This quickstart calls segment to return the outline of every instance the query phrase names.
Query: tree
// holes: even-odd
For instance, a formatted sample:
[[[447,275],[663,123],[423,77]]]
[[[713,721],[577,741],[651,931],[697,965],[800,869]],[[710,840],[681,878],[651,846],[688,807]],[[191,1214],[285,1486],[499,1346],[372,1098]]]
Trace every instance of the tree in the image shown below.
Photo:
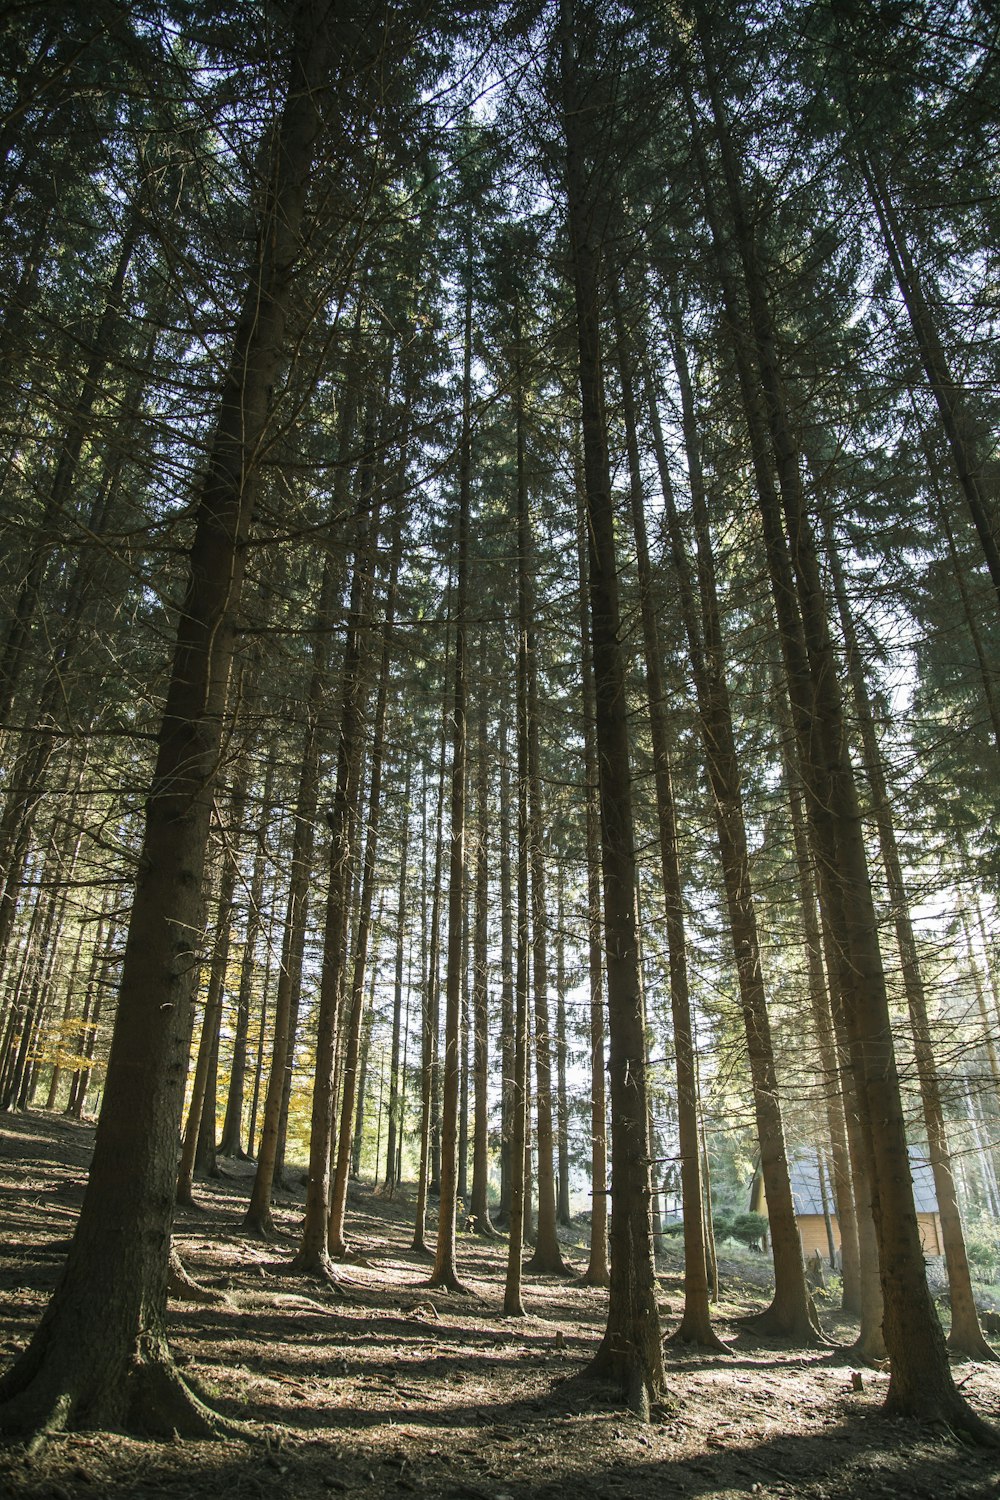
[[[308,1186],[301,1245],[293,1263],[294,1270],[335,1284],[337,1278],[328,1250],[331,1179],[338,1078],[339,1047],[347,981],[349,921],[358,863],[362,768],[366,731],[365,720],[370,681],[376,552],[380,527],[382,494],[374,473],[375,414],[370,411],[366,425],[366,453],[358,488],[358,509],[347,630],[342,665],[340,731],[334,801],[328,812],[330,844],[310,1133]]]
[[[456,1266],[456,1236],[458,1169],[459,1051],[461,1000],[464,982],[466,881],[467,723],[470,548],[472,465],[472,413],[473,242],[470,204],[465,208],[470,217],[465,230],[463,277],[463,353],[456,536],[456,584],[454,670],[451,708],[452,719],[448,912],[448,937],[446,967],[440,1198],[435,1256],[429,1284],[453,1291],[463,1291]]]
[[[175,1164],[172,1145],[179,1129],[194,979],[192,939],[200,930],[200,903],[213,791],[235,643],[235,622],[258,481],[256,451],[267,429],[269,393],[279,371],[313,155],[322,124],[320,101],[334,54],[324,4],[310,0],[295,15],[288,52],[289,85],[269,156],[253,266],[219,402],[210,459],[196,503],[196,529],[189,556],[189,581],[179,616],[170,688],[160,733],[103,1103],[88,1186],[63,1277],[28,1348],[0,1383],[0,1424],[8,1431],[119,1423],[159,1432],[212,1432],[224,1425],[192,1392],[170,1359],[164,1326]]]
[[[661,873],[667,935],[677,1092],[677,1112],[684,1227],[684,1312],[675,1339],[728,1353],[728,1348],[711,1329],[704,1220],[701,1210],[703,1191],[700,1157],[696,1071],[688,975],[682,875],[678,842],[678,824],[665,712],[665,694],[646,525],[646,504],[641,469],[632,355],[622,313],[620,288],[613,288],[617,347],[630,486],[630,499],[635,540],[643,648],[656,792]]]
[[[645,1074],[645,1053],[635,903],[635,860],[623,650],[621,646],[614,520],[601,362],[601,254],[608,209],[595,185],[608,166],[599,131],[612,123],[603,77],[594,76],[592,60],[597,31],[591,9],[563,0],[557,43],[565,158],[566,197],[577,332],[587,519],[596,726],[599,762],[607,990],[610,1021],[611,1141],[611,1282],[607,1329],[591,1368],[617,1382],[633,1410],[647,1414],[664,1389],[650,1215],[651,1193]],[[581,104],[596,94],[602,106],[588,117]]]
[[[840,945],[843,995],[872,1191],[884,1305],[883,1324],[892,1373],[887,1406],[901,1413],[943,1417],[985,1442],[996,1441],[991,1429],[970,1411],[952,1382],[941,1329],[928,1291],[908,1167],[908,1153],[876,918],[862,834],[854,772],[849,756],[839,678],[833,652],[811,521],[805,504],[797,448],[775,346],[772,316],[732,146],[714,51],[702,11],[696,11],[698,39],[732,220],[733,235],[743,274],[754,352],[780,493],[782,516],[775,515],[778,498],[772,486],[758,487],[763,528],[771,544],[772,582],[799,745],[800,761],[815,834],[823,904]],[[801,636],[796,629],[782,558],[783,542],[793,569]]]

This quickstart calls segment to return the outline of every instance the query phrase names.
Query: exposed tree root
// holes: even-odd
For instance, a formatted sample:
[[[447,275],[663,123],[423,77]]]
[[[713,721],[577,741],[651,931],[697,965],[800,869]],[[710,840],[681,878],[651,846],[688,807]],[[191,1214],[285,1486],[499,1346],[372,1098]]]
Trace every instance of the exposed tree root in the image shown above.
[[[946,1339],[947,1348],[952,1354],[978,1361],[993,1362],[1000,1360],[1000,1355],[978,1329],[957,1330],[953,1328]]]
[[[432,1276],[425,1285],[430,1289],[443,1290],[464,1296],[472,1296],[471,1290],[464,1285],[453,1272],[447,1272],[437,1276]]]
[[[193,1190],[189,1187],[178,1187],[175,1197],[176,1206],[198,1213],[206,1213],[207,1209],[194,1198]]]
[[[233,1306],[229,1298],[223,1293],[215,1291],[194,1280],[185,1269],[176,1250],[171,1247],[168,1271],[167,1294],[170,1298],[207,1305]]]
[[[658,1382],[654,1382],[635,1348],[614,1349],[606,1337],[595,1356],[583,1372],[583,1376],[614,1388],[624,1400],[627,1409],[644,1422],[650,1422],[652,1408],[664,1398],[665,1390]]]
[[[346,1242],[336,1246],[328,1246],[328,1253],[331,1260],[356,1266],[371,1270],[372,1264],[361,1252]]]
[[[700,1348],[712,1352],[732,1357],[734,1352],[730,1345],[718,1336],[710,1326],[705,1324],[701,1319],[689,1319],[685,1313],[680,1326],[666,1339],[668,1343]]]
[[[834,1342],[822,1330],[811,1298],[806,1312],[796,1311],[790,1314],[779,1308],[775,1302],[761,1312],[739,1320],[741,1326],[749,1331],[784,1340],[807,1348],[820,1348],[833,1347]]]
[[[930,1391],[922,1395],[900,1396],[890,1379],[889,1391],[883,1409],[887,1415],[906,1418],[930,1425],[943,1427],[956,1438],[963,1439],[983,1448],[1000,1449],[1000,1430],[977,1415],[967,1404],[957,1389],[952,1388],[944,1393]]]
[[[252,1214],[248,1212],[241,1224],[238,1232],[244,1236],[262,1242],[269,1242],[279,1237],[279,1232],[270,1212],[262,1215]]]
[[[50,1438],[68,1428],[74,1404],[72,1396],[67,1392],[47,1392],[30,1387],[0,1404],[0,1435],[16,1439],[22,1437],[26,1439],[25,1451],[28,1456],[38,1453]]]
[[[109,1377],[106,1367],[100,1375],[77,1360],[63,1368],[51,1348],[37,1361],[23,1362],[10,1371],[0,1398],[0,1434],[26,1438],[26,1452],[36,1454],[49,1438],[63,1431],[121,1428],[133,1434],[157,1438],[217,1439],[225,1436],[247,1440],[257,1435],[249,1424],[225,1418],[211,1408],[181,1376],[161,1339],[146,1336],[140,1339],[132,1360],[118,1378]]]
[[[580,1278],[581,1285],[606,1289],[610,1288],[610,1272],[592,1271],[589,1267]]]
[[[862,1331],[852,1345],[848,1346],[846,1352],[855,1360],[873,1368],[883,1367],[889,1357],[880,1325],[873,1329]]]
[[[128,1430],[154,1437],[168,1438],[178,1434],[181,1438],[216,1439],[223,1437],[249,1438],[255,1434],[249,1424],[223,1418],[196,1394],[169,1359],[152,1359],[138,1362],[131,1371],[127,1422]]]
[[[333,1262],[325,1251],[321,1252],[300,1250],[291,1263],[287,1274],[304,1276],[318,1281],[341,1296],[346,1296],[345,1286],[348,1282],[338,1271]]]
[[[559,1255],[553,1256],[549,1255],[541,1256],[536,1252],[522,1267],[523,1274],[530,1275],[549,1275],[563,1277],[567,1279],[578,1280],[580,1274]]]
[[[288,1269],[288,1274],[292,1277],[305,1277],[310,1281],[316,1281],[341,1298],[346,1298],[345,1284],[333,1265],[328,1261],[324,1266],[315,1261],[310,1266],[297,1265],[298,1256]]]

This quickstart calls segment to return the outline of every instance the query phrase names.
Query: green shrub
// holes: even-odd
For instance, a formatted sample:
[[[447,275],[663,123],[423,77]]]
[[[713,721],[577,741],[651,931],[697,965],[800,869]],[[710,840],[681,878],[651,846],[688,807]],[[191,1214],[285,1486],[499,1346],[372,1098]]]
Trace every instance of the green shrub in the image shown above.
[[[995,1229],[991,1231],[984,1225],[980,1225],[974,1235],[970,1234],[966,1241],[966,1249],[973,1276],[980,1282],[994,1282],[1000,1279],[1000,1233]]]
[[[753,1212],[747,1212],[734,1215],[730,1232],[734,1238],[752,1248],[761,1248],[769,1225],[766,1216]]]
[[[715,1212],[713,1220],[714,1232],[716,1241],[734,1237],[734,1229],[735,1215],[724,1212]]]

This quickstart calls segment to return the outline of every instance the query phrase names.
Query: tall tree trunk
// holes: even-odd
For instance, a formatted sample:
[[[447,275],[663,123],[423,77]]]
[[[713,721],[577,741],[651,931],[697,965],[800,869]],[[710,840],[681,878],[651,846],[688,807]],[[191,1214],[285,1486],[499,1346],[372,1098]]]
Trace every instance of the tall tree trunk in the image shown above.
[[[583,763],[586,840],[587,887],[586,906],[589,1006],[591,1106],[591,1218],[589,1260],[582,1280],[588,1285],[607,1287],[611,1284],[608,1260],[607,1105],[605,1082],[605,1023],[601,895],[601,860],[599,783],[594,676],[589,624],[590,609],[586,537],[585,487],[582,474],[577,474],[577,536],[582,713],[584,746]]]
[[[440,908],[442,896],[444,817],[446,770],[445,742],[448,706],[444,706],[439,743],[439,780],[437,800],[435,849],[426,976],[422,997],[421,1020],[422,1055],[421,1060],[421,1119],[417,1194],[413,1249],[424,1254],[430,1254],[426,1241],[426,1222],[427,1202],[431,1187],[431,1137],[434,1127],[434,1071],[436,1067],[436,1037],[438,1006]],[[428,806],[426,776],[424,782],[424,807]],[[425,827],[424,848],[427,844]]]
[[[257,485],[256,462],[282,357],[285,325],[330,52],[324,5],[315,0],[296,16],[292,79],[275,142],[274,169],[261,213],[257,261],[238,324],[195,516],[188,587],[178,616],[177,641],[150,795],[102,1109],[87,1189],[62,1279],[28,1348],[0,1382],[0,1427],[9,1432],[71,1426],[83,1417],[91,1425],[138,1425],[148,1431],[217,1433],[222,1423],[187,1387],[167,1352],[165,1321],[176,1141],[183,1104],[184,1077],[197,968],[191,957],[192,934],[200,932],[202,882],[242,582]]]
[[[941,467],[932,445],[925,437],[922,446],[927,464],[934,504],[934,516],[946,540],[952,574],[962,602],[962,609],[976,659],[995,744],[1000,751],[1000,701],[997,694],[997,667],[990,657],[969,587],[969,571],[959,552],[949,512],[950,507],[940,472]]]
[[[605,214],[594,188],[596,164],[601,160],[601,125],[607,110],[589,107],[596,91],[604,104],[602,85],[579,66],[579,37],[573,0],[562,0],[560,55],[567,201],[578,349],[589,552],[589,573],[602,833],[602,853],[610,1040],[609,1066],[612,1107],[611,1281],[607,1329],[592,1368],[616,1381],[632,1409],[646,1416],[665,1388],[650,1217],[651,1186],[646,1124],[646,1067],[635,907],[635,863],[624,661],[618,593],[614,517],[602,374],[600,267]]]
[[[247,911],[237,1004],[237,1014],[227,1103],[219,1149],[220,1155],[246,1160],[253,1147],[252,1134],[248,1139],[247,1151],[243,1146],[243,1121],[249,1027],[254,978],[257,971],[256,948],[261,929],[261,911],[267,855],[267,831],[272,812],[272,801],[277,762],[277,748],[275,744],[269,753],[260,794],[261,801],[254,859],[247,898]]]
[[[472,1186],[469,1205],[470,1220],[476,1233],[488,1237],[495,1234],[490,1219],[488,1195],[489,1163],[489,1001],[488,980],[489,840],[489,812],[488,703],[484,689],[480,694],[477,733],[476,809],[476,865],[473,956],[473,1078],[474,1110]],[[484,633],[480,631],[480,659],[484,653]],[[486,673],[481,671],[481,681],[486,682]]]
[[[348,1181],[353,1155],[355,1124],[355,1106],[362,1093],[357,1084],[372,907],[377,869],[378,840],[382,813],[382,777],[385,733],[394,640],[396,595],[403,540],[403,516],[399,508],[393,521],[393,536],[382,631],[383,635],[370,759],[368,813],[352,985],[347,1026],[340,1121],[337,1139],[335,1171],[331,1188],[328,1228],[328,1254],[343,1260],[349,1253],[345,1235],[345,1221]]]
[[[830,526],[826,536],[827,557],[846,650],[848,674],[864,758],[864,767],[871,789],[874,816],[902,966],[902,975],[914,1043],[914,1052],[940,1220],[949,1285],[951,1317],[948,1345],[953,1351],[976,1359],[996,1360],[996,1354],[983,1336],[973,1295],[970,1271],[942,1104],[940,1079],[933,1048],[925,990],[892,814],[890,798],[863,664],[839,552]]]
[[[287,1119],[286,1098],[289,1093],[306,933],[319,789],[320,764],[328,729],[324,703],[329,689],[330,647],[341,583],[341,570],[330,544],[328,539],[315,621],[313,652],[306,708],[306,724],[294,814],[286,911],[274,1006],[272,1049],[255,1177],[243,1229],[254,1236],[268,1237],[274,1230],[271,1208],[272,1194],[283,1158],[284,1124]],[[354,366],[349,370],[342,404],[338,446],[343,456],[354,437],[358,397],[358,375]],[[341,523],[349,501],[349,471],[346,462],[338,467],[329,520],[331,533]],[[354,329],[355,346],[360,324],[360,303]]]
[[[982,1044],[986,1051],[994,1086],[1000,1093],[1000,1059],[995,1042],[996,1020],[991,1018],[987,1006],[980,968],[966,909],[964,905],[959,911],[959,919],[964,937],[969,974],[971,978],[983,1029],[981,1034]]]
[[[22,994],[21,1005],[20,1033],[10,1051],[0,1091],[0,1109],[6,1110],[25,1108],[31,1069],[30,1065],[40,1025],[48,955],[52,952],[58,929],[58,913],[59,899],[56,881],[56,860],[47,861],[46,873],[51,881],[50,890],[40,892],[32,917],[31,932],[19,985]]]
[[[501,1071],[500,1195],[496,1219],[505,1224],[509,1221],[512,1163],[512,1110],[515,1057],[514,934],[511,858],[511,784],[509,743],[508,676],[501,691],[500,707],[499,796],[500,806],[499,829],[501,1003],[500,1008],[501,1042]]]
[[[513,1068],[511,1077],[508,1251],[503,1308],[506,1316],[524,1316],[522,1254],[530,1217],[530,1149],[528,1138],[529,1023],[528,1018],[529,978],[529,883],[527,757],[526,737],[523,732],[524,702],[526,693],[525,662],[519,630],[516,657],[516,738],[517,754],[516,777],[516,898],[514,932]],[[524,437],[522,423],[517,425],[518,488],[524,481]]]
[[[368,1092],[371,1069],[371,1049],[374,1021],[375,996],[379,973],[378,962],[372,962],[369,967],[367,997],[363,1007],[363,1020],[357,1071],[357,1080],[349,1176],[355,1180],[360,1180],[365,1130],[368,1117]],[[382,1104],[381,1067],[377,1135],[375,1158],[377,1161],[380,1150]],[[384,901],[380,895],[379,908],[375,916],[374,927],[376,932],[381,931],[384,915]]]
[[[69,687],[89,604],[93,598],[100,568],[101,549],[89,548],[76,559],[60,608],[59,630],[41,681],[32,695],[30,720],[39,727],[22,734],[0,817],[0,968],[5,967],[6,954],[33,832],[36,813],[48,788],[48,773],[56,748],[52,726],[68,722],[76,733],[84,732],[94,712],[89,702],[77,703]],[[123,481],[127,440],[137,416],[146,371],[152,358],[155,334],[148,340],[146,356],[138,361],[135,375],[126,383],[113,458],[105,464],[89,513],[83,518],[83,527],[95,538],[103,534]],[[11,665],[13,678],[20,674],[20,665]],[[19,662],[23,643],[15,647]]]
[[[846,1073],[849,1059],[838,1055],[821,947],[822,939],[817,911],[803,798],[796,778],[789,742],[794,730],[782,723],[783,764],[795,855],[799,902],[804,933],[810,1006],[818,1045],[825,1111],[833,1165],[832,1180],[841,1245],[842,1310],[857,1314],[862,1310],[860,1247],[845,1114],[848,1104],[844,1092],[850,1081]],[[879,1325],[881,1321],[881,1300],[879,1292],[877,1307]],[[867,1270],[877,1278],[877,1261]],[[777,687],[784,708],[783,684]],[[870,1215],[866,1204],[861,1211]]]
[[[629,476],[632,519],[635,541],[650,731],[655,778],[661,872],[667,940],[677,1088],[677,1112],[684,1227],[684,1311],[674,1339],[729,1353],[729,1349],[711,1327],[704,1227],[693,1034],[688,980],[682,880],[676,811],[665,709],[665,696],[646,526],[645,499],[640,460],[631,355],[621,311],[620,296],[616,288],[613,296]]]
[[[464,974],[466,888],[467,668],[469,597],[472,442],[471,423],[473,276],[471,229],[469,225],[465,264],[462,406],[459,457],[456,571],[455,647],[452,710],[452,761],[451,766],[448,930],[445,989],[446,1003],[443,1064],[440,1195],[435,1259],[428,1285],[461,1292],[456,1263],[457,1167],[460,1061],[459,1054],[461,1002]]]
[[[685,100],[712,239],[750,442],[757,493],[760,504],[766,552],[793,717],[800,774],[807,779],[809,698],[806,653],[787,553],[777,515],[779,504],[772,471],[767,423],[762,400],[760,379],[756,378],[736,285],[699,122],[689,85],[685,80]],[[858,1217],[861,1332],[857,1346],[863,1357],[874,1360],[883,1356],[881,1297],[874,1276],[874,1240],[867,1207],[870,1200],[868,1170],[860,1130],[850,1102],[854,1087],[845,1080],[846,1118]],[[824,913],[823,924],[828,970],[834,990],[833,1018],[843,1059],[850,1053],[842,994],[851,982],[849,966],[845,966],[844,914],[828,888],[822,889]],[[832,824],[823,798],[810,797],[808,805],[810,831],[819,855],[820,871],[834,860]],[[682,401],[693,411],[690,379],[686,374],[682,381]],[[680,333],[676,341],[686,370]]]
[[[336,1283],[337,1277],[328,1252],[332,1150],[337,1087],[337,1065],[347,963],[349,920],[357,862],[357,832],[359,823],[370,644],[374,598],[374,563],[378,538],[380,491],[375,487],[374,456],[375,423],[371,412],[366,427],[366,462],[359,490],[360,515],[356,540],[347,631],[342,668],[341,715],[335,794],[327,818],[331,833],[328,884],[319,993],[306,1206],[301,1245],[292,1265],[293,1271]]]
[[[800,777],[806,790],[809,828],[816,852],[828,973],[832,982],[832,1015],[843,1062],[850,1061],[852,1075],[857,1062],[847,1020],[854,977],[849,960],[846,914],[834,881],[827,877],[837,864],[836,835],[828,796],[820,789],[811,755],[811,704],[810,669],[791,565],[780,519],[780,502],[773,473],[765,381],[755,370],[753,336],[756,325],[751,316],[749,333],[726,248],[728,243],[690,90],[685,95],[710,226],[749,436],[766,552],[791,709]],[[869,1223],[870,1169],[857,1109],[856,1084],[844,1076],[848,1138],[858,1213],[861,1327],[857,1347],[862,1357],[872,1360],[884,1357],[883,1302],[874,1278],[874,1225]],[[738,178],[721,123],[717,120],[732,214],[744,251],[748,238]],[[746,254],[741,256],[748,295],[760,304],[758,279],[747,271]],[[787,484],[792,468],[788,465],[778,467],[778,485]]]
[[[65,991],[63,1011],[58,1035],[57,1050],[54,1058],[45,1107],[49,1112],[56,1108],[64,1064],[63,1062],[76,993],[80,967],[82,959],[85,935],[85,928],[81,920],[73,957],[70,966]]]
[[[471,940],[470,904],[467,899],[464,913],[462,975],[459,1038],[460,1078],[459,1085],[457,1201],[464,1209],[468,1196],[469,1115],[469,1085],[470,1081],[469,1050],[471,1037],[470,1018],[469,972]]]
[[[215,1174],[216,1074],[224,991],[237,877],[239,873],[237,838],[243,822],[247,795],[245,765],[237,774],[231,800],[230,831],[221,830],[222,849],[215,933],[213,943],[201,1039],[198,1051],[191,1098],[178,1167],[177,1200],[180,1205],[193,1206],[193,1179],[196,1168],[208,1175]],[[207,1132],[202,1126],[207,1116],[211,1139],[211,1162],[205,1160],[201,1145]]]
[[[538,671],[534,576],[534,541],[526,474],[523,463],[519,468],[518,502],[518,584],[519,646],[523,659],[523,701],[519,715],[518,734],[523,737],[527,778],[527,841],[530,867],[532,978],[534,1018],[537,1222],[534,1252],[525,1269],[528,1273],[564,1275],[571,1271],[563,1259],[557,1235],[554,1152],[552,1069],[548,985],[548,921],[540,745]],[[515,333],[519,354],[515,379],[516,421],[520,432],[525,427],[525,395],[520,360],[520,329],[515,311]]]
[[[997,515],[997,495],[989,483],[987,461],[976,435],[964,388],[954,376],[933,317],[921,275],[913,256],[889,187],[876,157],[861,144],[855,131],[853,148],[880,226],[888,258],[908,314],[915,340],[941,419],[957,477],[979,539],[1000,610],[1000,519]]]
[[[397,897],[393,1013],[390,1060],[390,1079],[384,1185],[385,1196],[392,1196],[398,1181],[397,1158],[402,1139],[403,1122],[400,1053],[405,951],[411,785],[411,762],[407,755],[404,772],[399,857],[399,881]]]
[[[802,488],[797,446],[792,432],[776,349],[771,312],[751,226],[747,217],[707,28],[702,19],[698,31],[732,216],[735,244],[743,268],[753,339],[779,485],[807,665],[807,681],[791,653],[786,654],[786,666],[812,826],[821,833],[817,846],[822,898],[843,951],[841,983],[872,1190],[884,1305],[883,1328],[891,1369],[887,1409],[902,1415],[942,1421],[986,1443],[998,1441],[991,1429],[969,1409],[952,1381],[944,1337],[928,1289],[914,1203],[901,1098],[892,1041],[891,1023],[853,767],[850,761],[842,698],[813,533]],[[765,534],[772,543],[780,530],[769,493],[758,493]],[[791,632],[781,628],[783,650],[793,642]],[[774,576],[775,603],[781,611],[779,580]]]
[[[117,938],[117,923],[111,918],[109,902],[106,896],[97,925],[92,952],[90,968],[81,1014],[80,1061],[73,1074],[65,1113],[78,1119],[82,1118],[91,1072],[91,1064],[94,1057],[110,955]]]
[[[567,980],[565,954],[565,876],[561,858],[557,873],[556,985],[557,1008],[556,1021],[557,1097],[557,1156],[558,1162],[556,1214],[558,1224],[568,1227],[571,1223],[568,1070],[569,1051],[568,1047],[566,1002]]]
[[[510,1316],[524,1316],[522,1252],[530,1221],[530,1146],[528,1140],[529,1100],[529,949],[530,933],[529,882],[530,878],[527,707],[527,658],[523,601],[519,569],[517,639],[515,657],[516,829],[516,898],[514,940],[514,994],[513,1061],[510,1112],[510,1205],[508,1223],[508,1252],[503,1312]],[[514,362],[514,409],[516,464],[516,511],[519,525],[527,494],[526,449],[522,371],[524,358],[519,303],[516,307]]]
[[[52,544],[50,532],[55,521],[70,502],[79,459],[88,434],[89,422],[106,372],[119,323],[127,274],[142,230],[142,217],[135,211],[125,228],[103,311],[96,331],[90,358],[59,452],[59,457],[38,530],[38,539],[31,551],[24,570],[21,586],[0,652],[0,724],[8,724],[26,648]]]
[[[697,595],[673,491],[658,412],[650,389],[650,420],[665,507],[667,532],[699,709],[699,727],[707,763],[730,927],[732,933],[771,1237],[776,1289],[770,1307],[751,1321],[763,1331],[811,1343],[820,1335],[807,1287],[793,1203],[765,991],[750,869],[740,774],[727,682],[708,511],[693,393],[683,343],[675,328],[673,353],[682,399],[682,417],[696,537]]]

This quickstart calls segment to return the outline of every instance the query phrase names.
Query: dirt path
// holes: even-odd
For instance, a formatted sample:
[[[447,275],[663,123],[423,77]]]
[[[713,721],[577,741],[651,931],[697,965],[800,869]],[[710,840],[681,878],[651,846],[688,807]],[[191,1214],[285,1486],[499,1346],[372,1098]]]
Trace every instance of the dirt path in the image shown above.
[[[237,1231],[248,1191],[244,1168],[226,1163],[226,1178],[196,1187],[203,1210],[179,1214],[175,1239],[189,1271],[230,1299],[225,1307],[171,1303],[171,1345],[188,1374],[219,1410],[260,1424],[261,1443],[148,1443],[108,1433],[56,1439],[30,1464],[17,1449],[0,1450],[0,1495],[56,1500],[159,1496],[303,1500],[339,1495],[404,1497],[410,1494],[488,1500],[707,1497],[945,1497],[1000,1497],[999,1461],[938,1434],[880,1417],[886,1376],[865,1370],[859,1391],[845,1355],[799,1351],[748,1337],[733,1320],[754,1305],[753,1287],[729,1282],[718,1327],[732,1343],[733,1358],[722,1359],[666,1348],[670,1398],[651,1426],[638,1423],[580,1376],[603,1328],[605,1294],[551,1278],[526,1282],[527,1320],[500,1316],[505,1245],[461,1236],[460,1265],[470,1294],[464,1298],[426,1291],[427,1263],[410,1252],[411,1209],[359,1191],[348,1221],[367,1265],[351,1266],[346,1297],[287,1275],[301,1208],[289,1200],[279,1210],[288,1240],[267,1247],[243,1240]],[[0,1119],[0,1360],[5,1368],[32,1330],[55,1281],[83,1192],[92,1130],[61,1118],[34,1114]],[[1000,1368],[967,1362],[956,1371],[969,1399],[1000,1424]],[[661,1278],[665,1329],[679,1308],[679,1278],[669,1270]]]

